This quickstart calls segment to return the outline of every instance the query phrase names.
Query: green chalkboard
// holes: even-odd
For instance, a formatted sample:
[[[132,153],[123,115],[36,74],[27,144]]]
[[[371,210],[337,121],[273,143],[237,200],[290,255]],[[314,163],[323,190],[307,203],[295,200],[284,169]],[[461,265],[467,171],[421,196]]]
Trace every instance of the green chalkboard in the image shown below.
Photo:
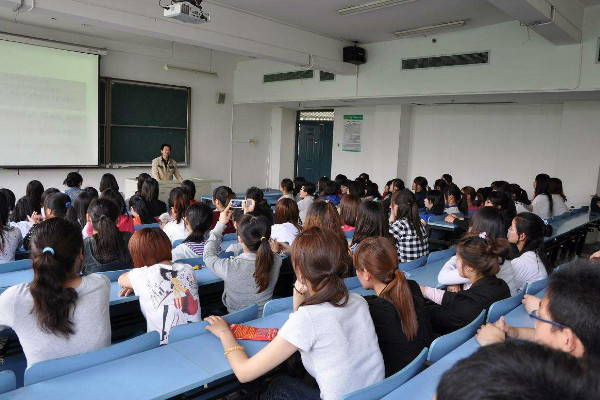
[[[188,156],[190,93],[191,89],[187,87],[170,86],[151,83],[128,81],[106,78],[106,82],[108,103],[106,107],[106,118],[107,124],[104,130],[108,147],[106,162],[113,164],[150,164],[153,158],[159,155],[161,143],[169,143],[172,147],[172,157],[180,164],[189,163]]]

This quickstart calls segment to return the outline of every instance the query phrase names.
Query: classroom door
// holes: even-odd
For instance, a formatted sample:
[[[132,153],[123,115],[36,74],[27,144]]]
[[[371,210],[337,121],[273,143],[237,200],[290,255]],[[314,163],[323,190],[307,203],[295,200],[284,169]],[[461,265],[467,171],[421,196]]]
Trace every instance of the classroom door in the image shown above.
[[[330,176],[331,172],[333,133],[333,121],[300,121],[298,127],[298,138],[297,143],[298,149],[296,165],[296,176],[304,177],[308,181],[312,182],[316,185],[320,177],[325,176]]]

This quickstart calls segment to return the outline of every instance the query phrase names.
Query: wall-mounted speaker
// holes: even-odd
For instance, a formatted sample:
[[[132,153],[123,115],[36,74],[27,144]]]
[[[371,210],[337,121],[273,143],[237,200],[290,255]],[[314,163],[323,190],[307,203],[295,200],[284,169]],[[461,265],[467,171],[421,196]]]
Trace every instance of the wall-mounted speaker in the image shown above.
[[[218,92],[216,98],[216,103],[219,104],[224,104],[225,102],[226,97],[226,93],[222,92]]]

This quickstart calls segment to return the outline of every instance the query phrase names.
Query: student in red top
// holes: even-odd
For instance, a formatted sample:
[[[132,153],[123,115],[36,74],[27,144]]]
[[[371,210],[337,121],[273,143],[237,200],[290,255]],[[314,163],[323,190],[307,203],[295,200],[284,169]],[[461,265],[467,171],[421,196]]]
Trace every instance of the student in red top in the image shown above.
[[[107,199],[114,202],[118,206],[119,210],[119,216],[117,222],[117,226],[120,232],[130,232],[131,234],[135,233],[134,223],[133,219],[127,212],[125,202],[121,194],[117,191],[109,188],[110,189],[106,189],[101,193],[100,198]]]
[[[181,184],[181,188],[188,197],[189,199],[189,205],[193,205],[199,202],[195,200],[196,192],[196,187],[194,183],[190,180],[184,180]]]
[[[211,227],[212,230],[218,221],[220,213],[226,208],[229,203],[231,199],[235,198],[235,194],[230,187],[222,186],[218,186],[213,192],[213,196],[212,203],[217,208],[213,212],[213,217]],[[235,233],[236,231],[232,221],[229,221],[225,230],[223,234],[231,233]]]

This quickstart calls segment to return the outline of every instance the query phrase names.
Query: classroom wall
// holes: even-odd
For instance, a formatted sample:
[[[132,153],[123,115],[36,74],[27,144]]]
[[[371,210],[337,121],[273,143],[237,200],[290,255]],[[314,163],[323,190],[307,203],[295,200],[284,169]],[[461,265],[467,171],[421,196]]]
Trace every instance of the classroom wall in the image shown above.
[[[108,55],[101,58],[100,71],[101,76],[177,85],[190,86],[192,90],[192,109],[190,145],[191,161],[190,167],[180,169],[183,177],[200,177],[223,180],[225,184],[229,184],[231,163],[230,152],[233,88],[233,71],[237,62],[244,58],[234,55],[195,47],[156,40],[146,40],[139,43],[130,43],[78,35],[20,24],[6,24],[6,30],[14,33],[97,47],[108,48]],[[14,170],[0,170],[0,187],[7,187],[14,191],[17,197],[24,195],[26,183],[33,179],[38,179],[47,187],[65,188],[62,183],[70,169],[28,169]],[[149,167],[112,169],[95,168],[79,170],[84,179],[83,186],[98,186],[101,176],[107,172],[113,173],[124,189],[124,179],[137,176],[141,172],[151,172]],[[219,74],[218,78],[183,72],[164,71],[163,66],[167,63],[175,64],[193,68],[206,69],[211,68]],[[227,96],[225,104],[219,105],[215,100],[217,92],[225,92]]]

